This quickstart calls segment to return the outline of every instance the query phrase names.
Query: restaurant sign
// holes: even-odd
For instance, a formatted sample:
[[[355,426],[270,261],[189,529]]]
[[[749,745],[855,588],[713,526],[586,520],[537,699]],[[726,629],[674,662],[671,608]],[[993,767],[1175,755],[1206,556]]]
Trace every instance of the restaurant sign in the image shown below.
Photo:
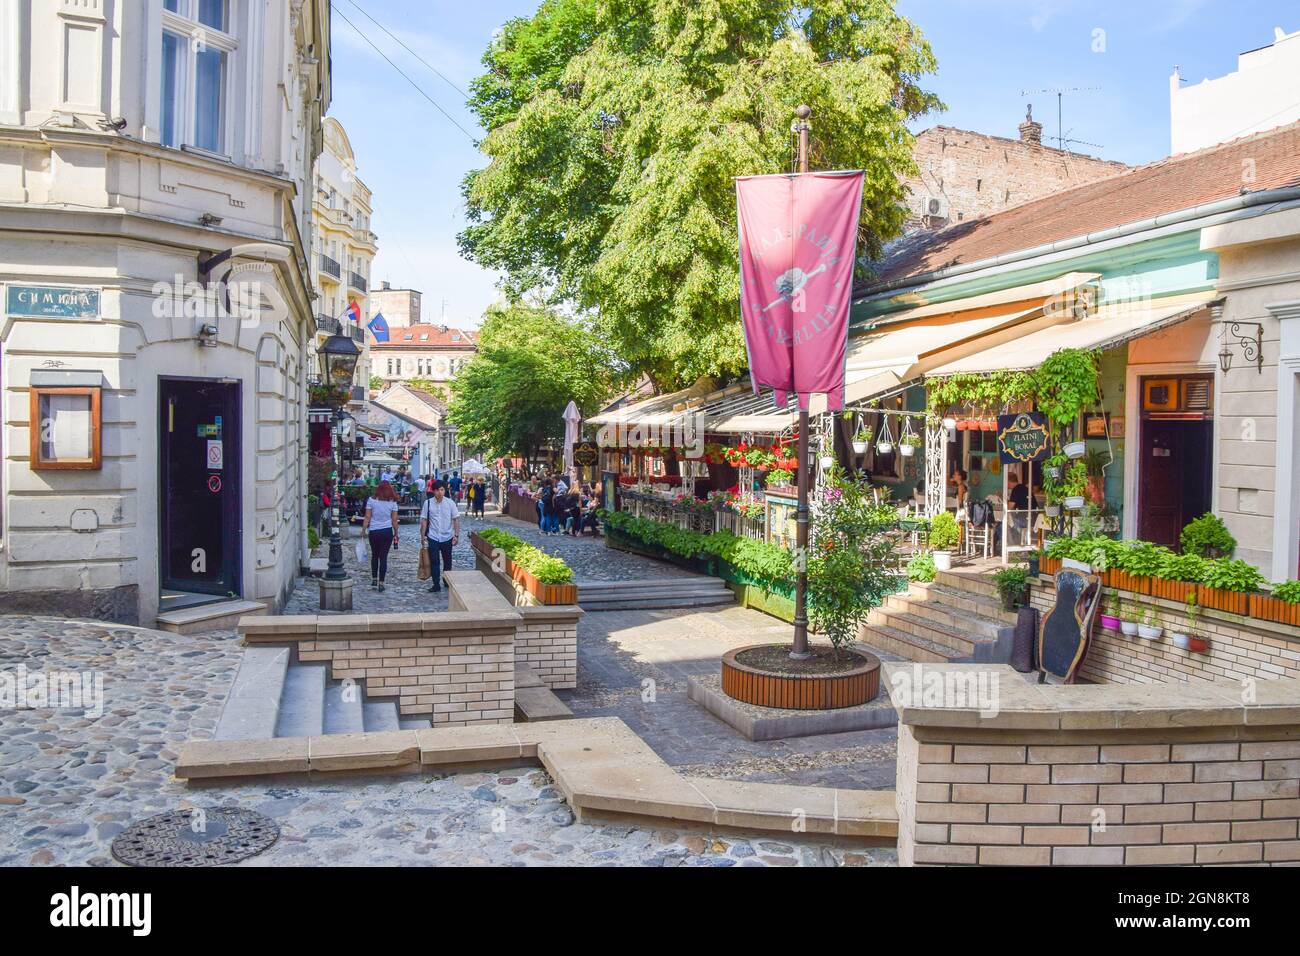
[[[11,316],[34,318],[80,319],[98,319],[100,314],[100,290],[78,287],[41,286],[10,284],[6,286],[5,302],[7,314]]]
[[[572,443],[573,464],[578,467],[593,467],[599,463],[599,446],[594,442],[584,441]]]
[[[1024,412],[1015,414],[998,416],[998,447],[1001,462],[1006,464],[1044,460],[1048,456],[1049,442],[1049,431],[1046,418],[1041,412]]]

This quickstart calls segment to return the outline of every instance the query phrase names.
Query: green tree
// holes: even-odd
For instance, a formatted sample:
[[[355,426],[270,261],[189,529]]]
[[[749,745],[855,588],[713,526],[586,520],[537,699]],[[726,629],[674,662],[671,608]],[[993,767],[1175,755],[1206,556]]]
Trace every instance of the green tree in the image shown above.
[[[893,0],[827,0],[810,5],[765,0],[544,0],[536,15],[508,22],[483,57],[487,72],[474,81],[471,104],[487,134],[481,146],[490,164],[468,175],[463,186],[470,224],[459,238],[464,255],[504,274],[508,293],[539,292],[597,314],[598,328],[617,353],[663,388],[677,386],[705,375],[730,377],[746,364],[738,310],[738,256],[733,176],[788,171],[792,163],[792,110],[802,102],[813,107],[812,168],[863,168],[866,172],[859,249],[872,254],[902,227],[902,176],[914,169],[906,122],[939,104],[916,80],[934,69],[933,56],[916,27],[893,10]]]
[[[491,457],[519,455],[532,460],[548,442],[561,442],[564,435],[563,411],[572,399],[585,416],[595,413],[625,379],[624,368],[613,354],[599,344],[587,321],[567,318],[540,307],[520,303],[489,309],[479,334],[478,351],[450,383],[449,420],[458,427],[461,444],[481,449]]]

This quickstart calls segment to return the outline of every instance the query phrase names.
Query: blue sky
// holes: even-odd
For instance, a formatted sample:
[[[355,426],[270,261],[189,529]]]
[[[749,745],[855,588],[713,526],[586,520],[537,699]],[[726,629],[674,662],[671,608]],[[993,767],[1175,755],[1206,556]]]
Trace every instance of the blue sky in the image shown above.
[[[1176,63],[1187,82],[1220,76],[1236,68],[1236,54],[1271,42],[1274,26],[1300,30],[1300,7],[1292,0],[901,0],[897,7],[921,27],[935,50],[940,68],[926,83],[947,103],[948,111],[917,122],[917,130],[937,123],[1013,137],[1030,101],[1048,139],[1057,135],[1056,96],[1021,90],[1099,88],[1063,97],[1066,135],[1101,147],[1077,145],[1076,150],[1135,164],[1162,158],[1169,152],[1168,79]],[[454,237],[464,225],[460,183],[465,172],[484,163],[471,141],[377,54],[342,18],[352,21],[429,96],[470,132],[478,134],[459,93],[480,70],[480,57],[495,30],[510,17],[531,14],[535,1],[355,0],[366,11],[451,81],[438,77],[360,13],[351,0],[334,0],[332,114],[345,125],[357,156],[359,176],[373,189],[379,252],[371,278],[423,291],[426,316],[436,319],[444,307],[448,324],[472,327],[497,295],[494,275],[459,257]]]

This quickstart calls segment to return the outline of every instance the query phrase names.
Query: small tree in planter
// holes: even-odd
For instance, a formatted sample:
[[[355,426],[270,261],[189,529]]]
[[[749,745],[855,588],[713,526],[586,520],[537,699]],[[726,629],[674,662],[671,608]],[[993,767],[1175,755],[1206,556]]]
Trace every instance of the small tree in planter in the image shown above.
[[[1183,553],[1197,555],[1203,558],[1213,558],[1230,557],[1235,553],[1237,543],[1220,518],[1211,513],[1207,513],[1190,522],[1181,532],[1180,543]]]
[[[935,516],[932,523],[929,539],[936,569],[945,571],[951,569],[952,550],[957,544],[960,538],[960,532],[955,518],[951,513],[944,511]]]

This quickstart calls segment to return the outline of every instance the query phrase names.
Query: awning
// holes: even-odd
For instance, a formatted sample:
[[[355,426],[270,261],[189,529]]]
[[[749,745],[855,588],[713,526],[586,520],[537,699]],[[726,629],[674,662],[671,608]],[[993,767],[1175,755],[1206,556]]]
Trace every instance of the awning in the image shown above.
[[[1037,368],[1051,354],[1066,348],[1103,350],[1117,346],[1187,319],[1221,297],[1218,293],[1209,290],[1196,293],[1104,305],[1082,320],[1068,321],[1063,315],[1053,324],[927,371],[928,377]]]

